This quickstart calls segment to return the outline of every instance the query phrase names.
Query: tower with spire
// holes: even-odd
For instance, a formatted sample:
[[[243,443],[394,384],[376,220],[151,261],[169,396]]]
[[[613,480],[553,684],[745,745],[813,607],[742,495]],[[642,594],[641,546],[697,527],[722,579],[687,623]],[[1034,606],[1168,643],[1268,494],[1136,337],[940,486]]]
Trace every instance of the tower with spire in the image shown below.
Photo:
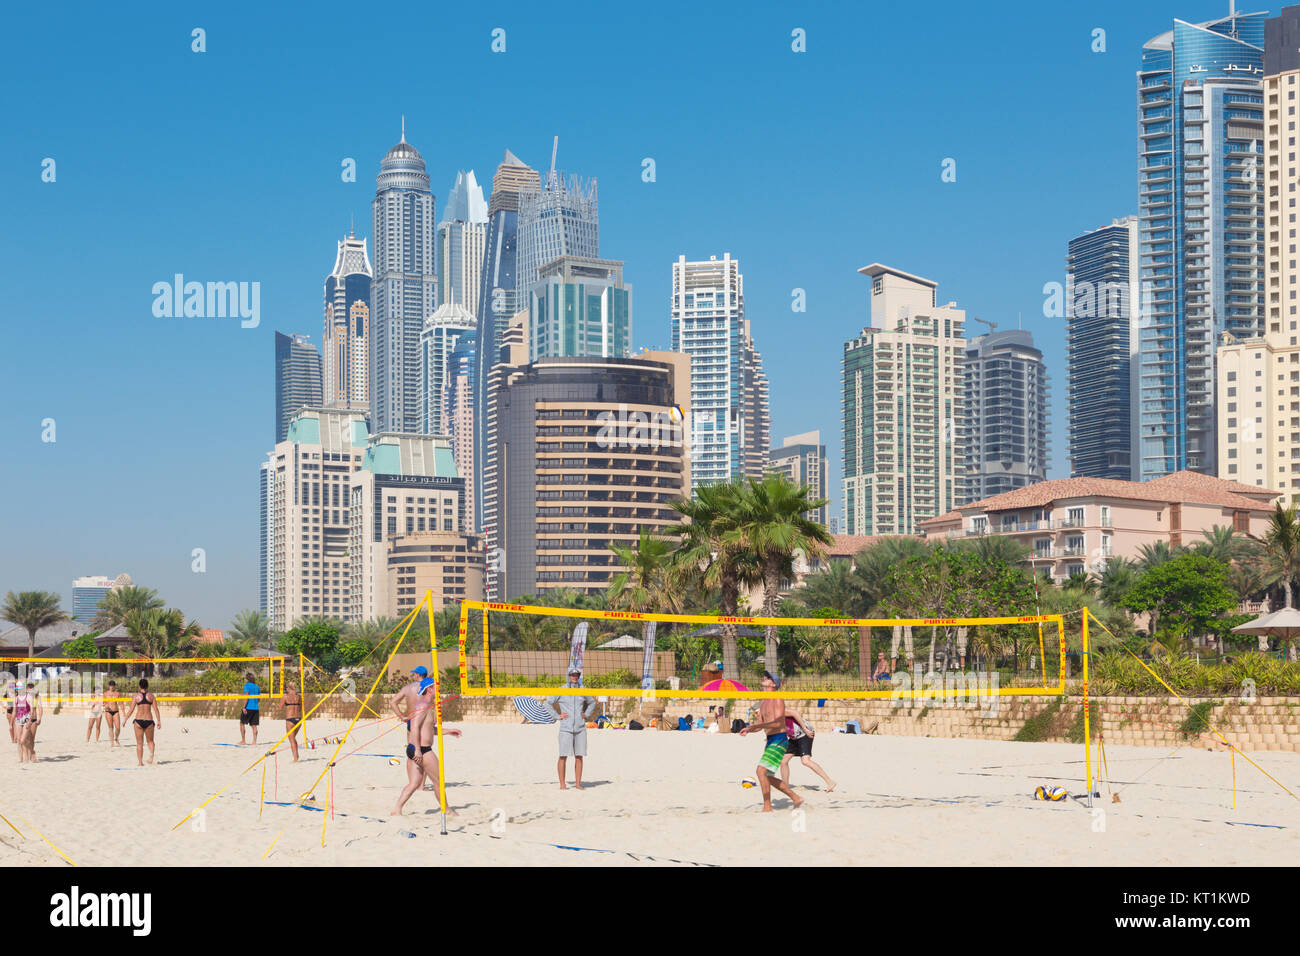
[[[404,116],[400,141],[383,158],[377,180],[377,191],[372,206],[374,261],[370,311],[370,399],[372,432],[420,432],[421,414],[419,340],[425,318],[434,312],[437,302],[435,204],[425,163],[419,152],[405,140]]]
[[[327,404],[353,403],[368,406],[370,402],[370,302],[373,273],[364,238],[358,239],[351,229],[349,235],[338,243],[336,262],[325,282],[324,297],[323,371],[324,387],[323,401]]]

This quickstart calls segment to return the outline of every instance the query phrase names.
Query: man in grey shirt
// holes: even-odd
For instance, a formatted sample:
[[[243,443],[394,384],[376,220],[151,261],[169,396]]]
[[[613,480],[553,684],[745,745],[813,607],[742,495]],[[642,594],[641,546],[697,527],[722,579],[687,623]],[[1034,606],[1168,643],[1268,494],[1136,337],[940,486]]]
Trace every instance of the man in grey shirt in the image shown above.
[[[558,770],[560,789],[566,789],[566,760],[569,755],[575,758],[575,789],[582,790],[582,777],[583,759],[586,754],[587,734],[586,721],[594,717],[598,704],[594,697],[582,696],[553,695],[546,701],[559,718],[559,747]],[[568,677],[568,687],[578,688],[581,675],[579,670],[571,668]]]

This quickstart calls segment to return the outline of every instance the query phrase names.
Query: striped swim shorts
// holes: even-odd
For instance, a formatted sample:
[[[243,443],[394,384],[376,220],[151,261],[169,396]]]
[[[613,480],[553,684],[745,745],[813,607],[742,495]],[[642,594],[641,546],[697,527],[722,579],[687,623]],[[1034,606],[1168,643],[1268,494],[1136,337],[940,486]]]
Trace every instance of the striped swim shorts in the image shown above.
[[[767,737],[765,748],[758,764],[770,775],[775,775],[779,773],[782,760],[787,751],[788,736],[784,733],[778,733]]]

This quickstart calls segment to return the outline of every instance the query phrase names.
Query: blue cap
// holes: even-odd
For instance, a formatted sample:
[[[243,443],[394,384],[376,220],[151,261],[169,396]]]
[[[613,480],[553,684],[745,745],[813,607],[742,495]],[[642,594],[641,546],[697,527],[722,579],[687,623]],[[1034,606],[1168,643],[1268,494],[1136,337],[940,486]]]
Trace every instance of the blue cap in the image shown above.
[[[434,686],[435,682],[433,678],[426,677],[420,682],[419,689],[419,693],[423,694],[428,689]]]
[[[423,677],[427,678],[428,674],[427,668],[422,665],[413,669],[410,673]]]

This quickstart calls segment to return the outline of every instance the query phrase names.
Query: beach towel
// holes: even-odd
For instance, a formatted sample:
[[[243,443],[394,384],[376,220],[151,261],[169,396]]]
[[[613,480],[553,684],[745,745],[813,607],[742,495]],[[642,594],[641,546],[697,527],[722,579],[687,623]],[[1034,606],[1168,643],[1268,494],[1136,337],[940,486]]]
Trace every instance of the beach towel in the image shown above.
[[[553,711],[535,698],[520,696],[513,699],[514,704],[518,712],[531,723],[538,724],[554,724],[557,719]]]

